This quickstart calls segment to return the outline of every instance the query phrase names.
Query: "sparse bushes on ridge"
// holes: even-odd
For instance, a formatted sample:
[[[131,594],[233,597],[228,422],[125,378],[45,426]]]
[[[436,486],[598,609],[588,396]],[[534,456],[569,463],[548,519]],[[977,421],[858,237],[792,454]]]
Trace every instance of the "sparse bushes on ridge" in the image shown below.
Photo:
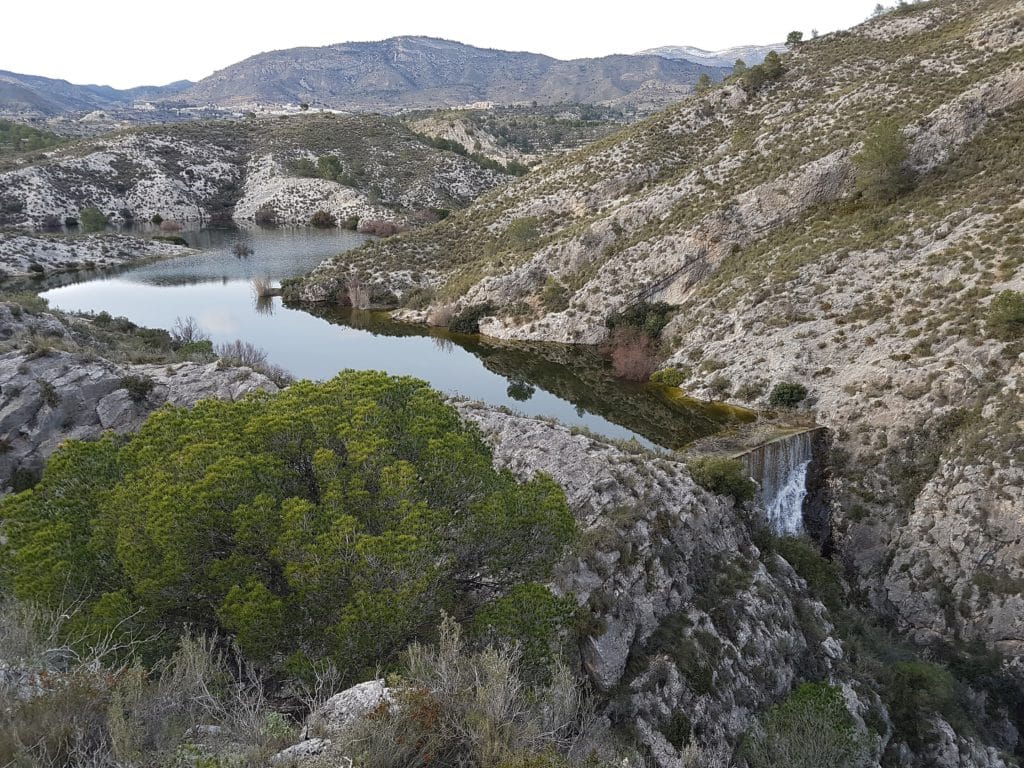
[[[743,88],[750,94],[754,94],[767,84],[781,79],[785,72],[779,53],[770,50],[762,63],[751,67],[736,68]]]

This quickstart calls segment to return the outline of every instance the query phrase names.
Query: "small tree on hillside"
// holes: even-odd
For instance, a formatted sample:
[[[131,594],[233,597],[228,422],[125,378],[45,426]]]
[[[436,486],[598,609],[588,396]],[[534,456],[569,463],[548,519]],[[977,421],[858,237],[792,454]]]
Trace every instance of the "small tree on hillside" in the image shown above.
[[[767,54],[762,65],[765,76],[769,81],[780,79],[784,73],[784,69],[781,58],[777,52],[773,50]]]
[[[793,49],[800,45],[803,41],[803,33],[800,31],[791,31],[787,37],[785,45],[790,49]]]
[[[713,81],[707,73],[702,73],[698,79],[695,87],[696,93],[703,94],[710,90],[713,84]]]
[[[857,189],[866,200],[880,203],[890,202],[912,187],[912,176],[907,166],[909,153],[903,132],[895,121],[886,119],[876,124],[867,137],[862,150],[854,159],[857,173],[856,184]]]

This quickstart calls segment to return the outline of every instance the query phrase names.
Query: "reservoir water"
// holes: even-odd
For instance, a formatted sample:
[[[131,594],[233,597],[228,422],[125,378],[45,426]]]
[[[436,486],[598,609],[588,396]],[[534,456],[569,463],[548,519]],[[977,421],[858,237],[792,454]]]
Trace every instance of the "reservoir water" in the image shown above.
[[[725,409],[682,399],[660,387],[630,384],[616,379],[594,349],[554,344],[513,344],[393,322],[383,314],[324,307],[290,308],[278,298],[256,300],[251,281],[260,277],[278,281],[309,272],[325,258],[360,245],[367,237],[343,230],[281,229],[202,229],[181,233],[198,254],[144,264],[116,272],[70,274],[59,279],[64,283],[41,293],[55,309],[122,316],[141,326],[171,329],[178,317],[193,316],[215,344],[241,339],[266,350],[269,361],[290,371],[297,378],[326,379],[345,369],[372,369],[422,378],[441,391],[511,408],[526,415],[548,417],[618,439],[635,439],[645,445],[674,448],[720,429],[731,414]],[[237,243],[249,246],[252,255],[236,256]]]

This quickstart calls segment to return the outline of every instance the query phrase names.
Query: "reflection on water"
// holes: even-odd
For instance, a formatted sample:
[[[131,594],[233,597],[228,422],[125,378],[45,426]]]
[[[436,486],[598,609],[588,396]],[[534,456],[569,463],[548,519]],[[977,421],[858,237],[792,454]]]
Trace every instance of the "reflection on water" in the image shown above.
[[[301,309],[284,306],[279,298],[256,297],[251,281],[257,278],[281,279],[306,273],[325,258],[360,245],[367,237],[337,230],[279,229],[275,230],[202,230],[183,233],[190,245],[204,249],[200,254],[146,264],[116,273],[83,273],[59,278],[64,284],[43,293],[54,308],[70,311],[104,311],[127,318],[140,325],[170,329],[178,317],[192,316],[216,344],[241,339],[265,349],[269,360],[301,378],[327,379],[344,369],[372,369],[421,378],[442,391],[509,407],[531,416],[548,416],[616,438],[639,438],[645,443],[674,448],[717,430],[731,414],[695,402],[670,400],[662,389],[624,383],[611,376],[604,362],[592,349],[553,344],[507,343],[392,322],[384,314],[324,308]],[[252,256],[236,257],[233,246],[242,239],[253,251]]]
[[[642,437],[651,444],[669,448],[678,448],[696,439],[717,432],[726,422],[750,418],[747,413],[718,404],[710,405],[692,399],[673,397],[673,391],[657,385],[628,383],[614,377],[607,363],[593,347],[532,342],[508,342],[482,337],[450,333],[445,330],[395,322],[384,313],[354,311],[346,308],[308,307],[308,311],[342,326],[357,327],[382,339],[430,338],[435,344],[443,344],[472,354],[488,372],[498,375],[506,384],[501,404],[526,413],[555,416],[565,423],[589,426],[596,416],[609,425],[592,429],[600,433],[621,436],[622,430]],[[546,402],[553,395],[559,402],[558,413],[538,409],[538,402]]]

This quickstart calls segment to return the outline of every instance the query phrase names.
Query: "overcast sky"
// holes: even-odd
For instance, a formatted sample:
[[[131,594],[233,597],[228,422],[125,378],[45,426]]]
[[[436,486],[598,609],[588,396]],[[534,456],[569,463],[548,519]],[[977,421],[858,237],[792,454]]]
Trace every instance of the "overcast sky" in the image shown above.
[[[262,51],[415,34],[442,37],[483,47],[543,53],[560,58],[591,57],[668,45],[692,45],[708,49],[780,42],[791,29],[827,31],[846,28],[866,19],[877,0],[630,0],[626,2],[526,0],[498,3],[475,0],[407,0],[358,3],[344,0],[283,0],[279,1],[173,0],[146,3],[135,0],[27,0],[5,3],[0,24],[0,69],[122,88],[166,83],[181,79],[198,80],[223,67]]]

